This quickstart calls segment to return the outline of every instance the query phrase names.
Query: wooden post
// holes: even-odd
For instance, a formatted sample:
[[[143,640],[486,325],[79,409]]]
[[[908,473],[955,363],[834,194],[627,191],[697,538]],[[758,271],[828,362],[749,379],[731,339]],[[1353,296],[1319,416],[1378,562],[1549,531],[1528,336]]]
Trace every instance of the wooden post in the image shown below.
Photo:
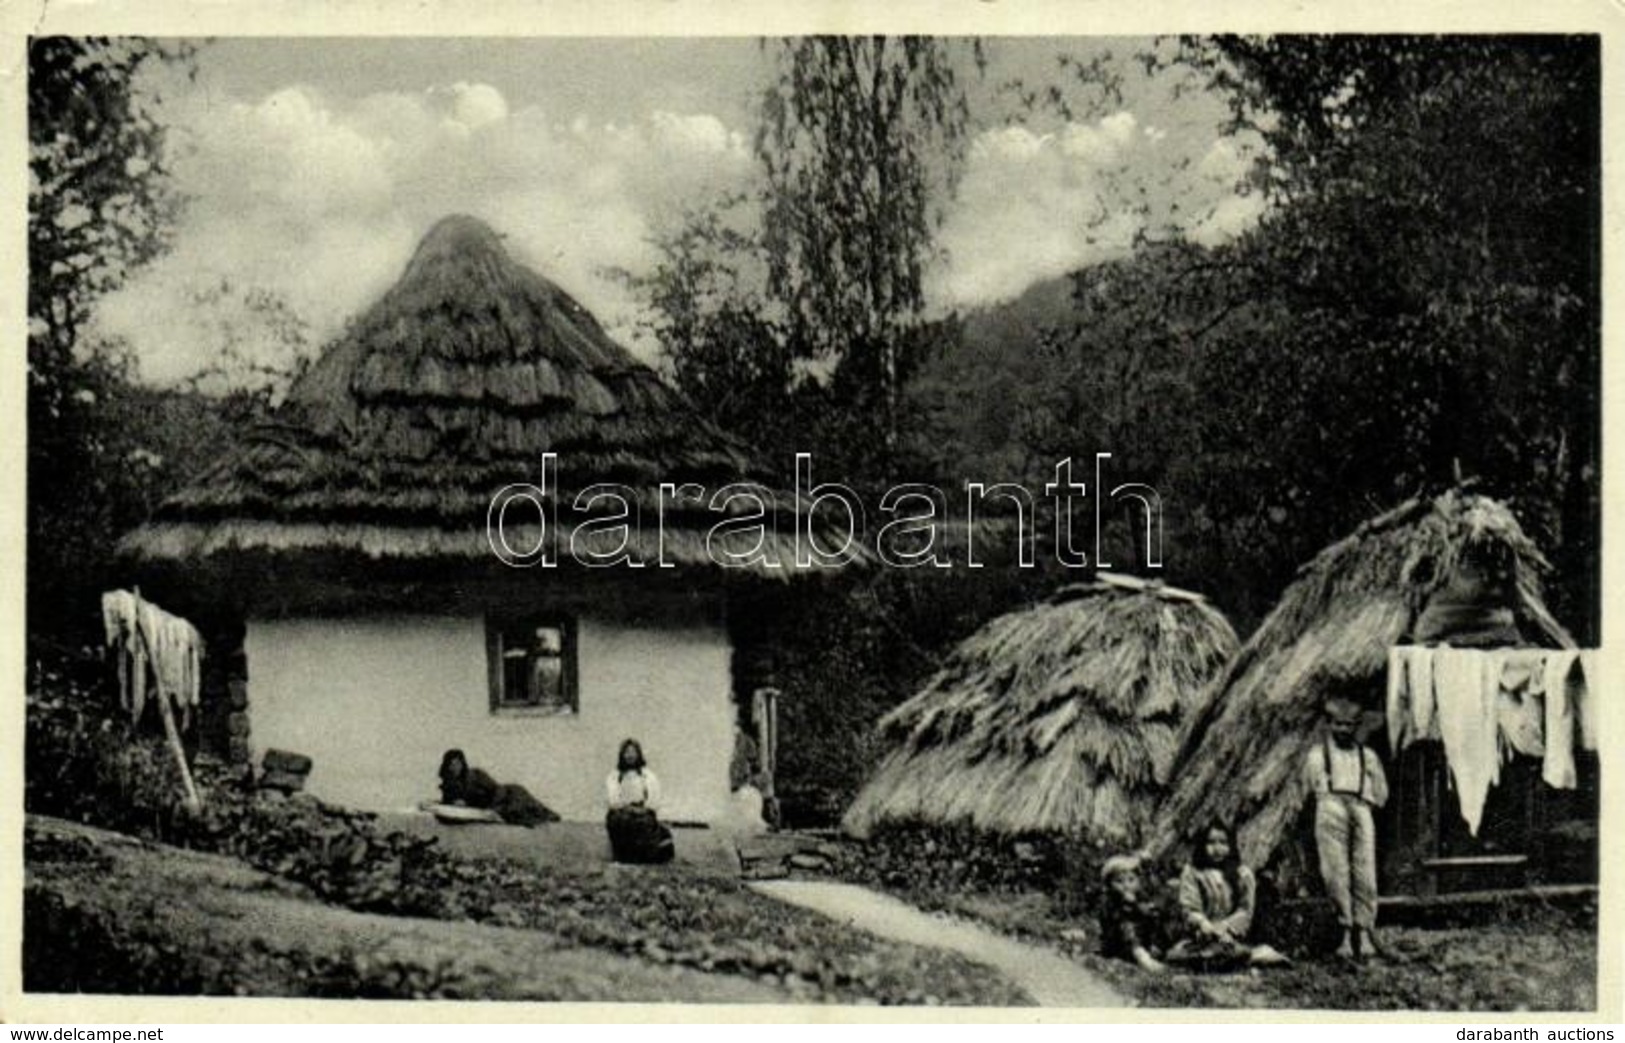
[[[195,813],[201,810],[202,805],[187,764],[184,749],[173,716],[168,693],[160,689],[158,693],[160,712],[169,746],[179,768],[186,797],[186,804],[189,811]]]
[[[188,810],[194,814],[201,810],[202,805],[187,763],[184,749],[176,726],[170,701],[170,693],[159,683],[155,683],[154,688],[169,748],[174,756],[180,772]],[[151,647],[141,630],[139,616],[142,602],[138,586],[133,591],[137,609],[136,636],[146,647],[146,660],[149,665],[154,661]],[[158,671],[154,669],[154,681],[158,681]]]

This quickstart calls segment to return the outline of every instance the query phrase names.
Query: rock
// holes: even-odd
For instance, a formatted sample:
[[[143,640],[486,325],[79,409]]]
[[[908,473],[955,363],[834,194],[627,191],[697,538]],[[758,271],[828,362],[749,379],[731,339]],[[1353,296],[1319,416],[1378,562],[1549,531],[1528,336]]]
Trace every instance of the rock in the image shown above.
[[[1075,944],[1086,944],[1089,939],[1088,932],[1081,928],[1068,928],[1060,932],[1058,937],[1063,941]]]
[[[227,718],[227,730],[229,735],[234,738],[245,738],[249,735],[251,728],[249,715],[245,712],[238,712],[230,713]]]
[[[228,739],[228,760],[234,764],[248,764],[252,759],[252,751],[248,740],[244,737],[233,735]]]
[[[314,765],[311,757],[278,749],[267,749],[262,758],[262,765],[266,773],[283,773],[300,776],[308,775]]]
[[[248,705],[248,690],[246,681],[239,678],[235,678],[228,681],[226,685],[226,690],[230,706],[234,710],[245,710]]]
[[[258,782],[259,788],[263,790],[274,790],[286,793],[292,793],[302,790],[305,783],[306,776],[282,771],[272,771],[268,770],[263,773]]]
[[[798,852],[790,856],[788,861],[791,866],[799,869],[820,871],[829,869],[829,861],[820,855],[806,852]]]
[[[741,875],[744,880],[770,880],[783,879],[789,876],[789,869],[782,862],[758,862],[746,866]]]

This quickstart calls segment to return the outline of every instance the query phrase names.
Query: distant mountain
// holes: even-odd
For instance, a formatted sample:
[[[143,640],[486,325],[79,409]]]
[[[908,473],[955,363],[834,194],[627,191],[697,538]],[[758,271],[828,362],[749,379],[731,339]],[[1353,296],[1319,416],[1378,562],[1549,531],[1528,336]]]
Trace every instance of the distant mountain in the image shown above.
[[[1019,477],[1023,470],[1022,450],[1017,438],[1018,427],[1023,421],[1023,404],[1053,379],[1056,357],[1045,345],[1046,333],[1066,331],[1072,321],[1072,279],[1063,277],[1037,283],[1016,299],[961,315],[958,331],[944,327],[936,352],[922,363],[909,388],[910,401],[922,416],[927,456],[938,460],[938,465],[967,480],[997,481]]]

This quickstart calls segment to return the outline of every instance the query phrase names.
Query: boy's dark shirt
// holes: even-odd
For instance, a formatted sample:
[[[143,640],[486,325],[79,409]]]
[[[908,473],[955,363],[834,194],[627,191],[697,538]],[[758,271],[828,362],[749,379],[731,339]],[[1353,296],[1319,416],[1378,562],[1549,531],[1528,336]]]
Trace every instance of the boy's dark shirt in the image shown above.
[[[1135,948],[1141,947],[1153,952],[1156,946],[1155,915],[1151,904],[1145,900],[1126,901],[1114,893],[1108,891],[1101,916],[1101,954],[1108,957],[1133,961]]]

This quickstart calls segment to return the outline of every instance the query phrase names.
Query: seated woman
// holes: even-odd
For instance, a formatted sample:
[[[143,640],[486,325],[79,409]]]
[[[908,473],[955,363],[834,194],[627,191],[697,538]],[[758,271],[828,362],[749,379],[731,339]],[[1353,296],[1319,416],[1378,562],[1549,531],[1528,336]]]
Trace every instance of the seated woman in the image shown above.
[[[490,810],[506,823],[517,825],[532,826],[560,820],[558,815],[518,784],[499,784],[485,771],[470,766],[462,749],[449,749],[443,756],[439,771],[442,804]]]
[[[619,747],[616,767],[607,777],[606,786],[609,809],[606,822],[614,860],[622,863],[655,864],[670,862],[674,856],[673,838],[669,830],[658,822],[657,813],[660,797],[659,781],[654,772],[647,767],[640,744],[629,737]]]
[[[1101,955],[1132,962],[1147,972],[1160,973],[1167,969],[1156,957],[1156,917],[1152,905],[1142,897],[1141,858],[1137,855],[1117,855],[1106,860],[1101,871],[1105,892],[1100,917]]]
[[[1233,830],[1226,823],[1216,822],[1209,825],[1198,838],[1191,862],[1182,868],[1178,889],[1179,903],[1184,919],[1184,934],[1164,956],[1167,962],[1199,970],[1226,971],[1249,965],[1268,965],[1288,962],[1285,957],[1268,945],[1252,945],[1248,940],[1255,911],[1257,881],[1252,871],[1241,863]]]

